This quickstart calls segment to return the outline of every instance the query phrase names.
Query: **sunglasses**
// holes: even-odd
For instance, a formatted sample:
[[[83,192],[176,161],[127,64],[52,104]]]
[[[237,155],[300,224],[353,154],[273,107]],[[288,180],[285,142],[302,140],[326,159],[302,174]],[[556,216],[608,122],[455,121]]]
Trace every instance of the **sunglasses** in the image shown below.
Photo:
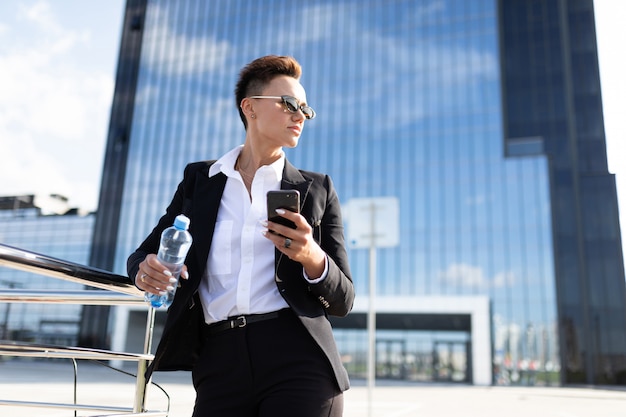
[[[299,110],[301,110],[307,120],[312,120],[316,115],[315,111],[309,106],[300,105],[299,101],[294,97],[286,95],[282,96],[251,96],[248,98],[255,99],[269,98],[276,99],[281,99],[285,108],[291,113],[295,113]]]

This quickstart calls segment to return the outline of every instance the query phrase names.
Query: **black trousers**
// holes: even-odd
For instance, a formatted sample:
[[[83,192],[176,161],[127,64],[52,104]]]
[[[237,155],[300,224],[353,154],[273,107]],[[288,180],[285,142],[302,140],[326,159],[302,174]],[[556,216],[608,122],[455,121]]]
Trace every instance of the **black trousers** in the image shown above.
[[[196,400],[193,417],[341,417],[343,413],[343,395],[337,386],[333,372],[327,359],[300,321],[289,309],[279,317],[249,324],[242,328],[231,329],[206,337],[202,353],[192,373],[193,381],[196,392]]]

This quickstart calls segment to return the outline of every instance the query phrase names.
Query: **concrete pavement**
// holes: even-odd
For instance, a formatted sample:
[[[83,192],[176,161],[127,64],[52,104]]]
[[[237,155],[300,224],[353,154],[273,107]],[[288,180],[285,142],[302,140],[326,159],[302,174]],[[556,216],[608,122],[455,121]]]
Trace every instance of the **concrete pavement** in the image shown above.
[[[407,384],[393,384],[380,380],[372,393],[370,410],[370,392],[362,381],[354,381],[353,386],[345,395],[345,417],[497,417],[626,417],[626,389],[599,388],[481,387],[461,385]],[[73,367],[68,360],[48,361],[23,359],[0,361],[0,399],[17,401],[74,402],[73,385],[74,381]],[[134,378],[88,362],[79,362],[78,367],[77,403],[127,407],[132,407],[135,387]],[[194,393],[188,372],[163,373],[156,374],[153,380],[165,390],[171,399],[170,416],[177,417],[190,416],[194,400]],[[0,405],[0,417],[41,417],[74,416],[73,410],[13,407]],[[156,387],[152,385],[148,392],[147,408],[151,410],[167,410],[167,396]],[[78,411],[78,416],[94,416],[112,412]],[[135,372],[133,368],[124,368],[125,371]]]

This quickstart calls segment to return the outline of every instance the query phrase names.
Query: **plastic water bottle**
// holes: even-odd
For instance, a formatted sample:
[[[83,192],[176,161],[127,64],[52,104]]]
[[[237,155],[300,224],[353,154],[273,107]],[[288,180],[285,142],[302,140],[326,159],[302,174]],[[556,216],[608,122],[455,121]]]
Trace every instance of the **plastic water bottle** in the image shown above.
[[[177,279],[176,283],[169,284],[174,288],[163,295],[154,294],[146,292],[144,298],[152,307],[157,308],[163,307],[168,308],[172,303],[178,284],[178,280],[187,254],[192,242],[192,237],[188,230],[190,222],[189,218],[183,215],[179,215],[175,218],[174,225],[162,231],[159,250],[156,258],[171,272],[173,277]]]

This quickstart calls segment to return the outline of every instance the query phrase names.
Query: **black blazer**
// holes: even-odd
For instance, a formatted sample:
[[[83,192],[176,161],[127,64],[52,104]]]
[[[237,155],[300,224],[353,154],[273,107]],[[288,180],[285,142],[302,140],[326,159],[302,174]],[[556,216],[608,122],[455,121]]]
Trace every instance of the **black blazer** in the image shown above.
[[[326,355],[333,369],[339,388],[345,391],[349,386],[349,380],[337,349],[327,315],[346,316],[352,308],[354,299],[354,290],[344,243],[343,226],[339,201],[330,177],[322,174],[299,170],[285,160],[281,189],[298,189],[301,196],[301,213],[313,228],[313,237],[328,255],[329,261],[328,275],[321,283],[310,284],[304,279],[301,264],[291,260],[276,249],[276,267],[275,280],[278,290]],[[136,276],[141,262],[149,253],[157,253],[161,231],[172,225],[175,217],[184,212],[191,220],[190,231],[194,240],[186,260],[190,279],[181,281],[173,303],[169,309],[165,327],[153,361],[147,372],[148,377],[155,370],[191,370],[201,349],[202,336],[201,327],[205,321],[198,294],[198,288],[205,269],[214,231],[217,214],[227,177],[221,173],[208,178],[208,170],[214,161],[191,163],[185,168],[184,177],[164,215],[150,234],[134,253],[127,260],[127,272],[133,281]]]

